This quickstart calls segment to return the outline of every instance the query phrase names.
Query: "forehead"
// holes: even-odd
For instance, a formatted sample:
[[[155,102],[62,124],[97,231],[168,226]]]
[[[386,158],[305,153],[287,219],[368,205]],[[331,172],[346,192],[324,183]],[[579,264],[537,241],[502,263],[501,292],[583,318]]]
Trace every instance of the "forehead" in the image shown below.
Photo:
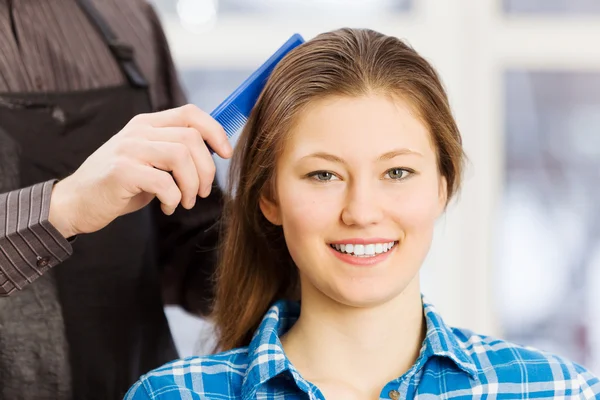
[[[374,94],[360,97],[329,97],[311,102],[298,117],[287,141],[285,152],[301,157],[311,152],[320,151],[334,152],[346,158],[370,156],[377,157],[393,149],[406,148],[426,155],[435,155],[429,131],[408,102],[400,98]]]

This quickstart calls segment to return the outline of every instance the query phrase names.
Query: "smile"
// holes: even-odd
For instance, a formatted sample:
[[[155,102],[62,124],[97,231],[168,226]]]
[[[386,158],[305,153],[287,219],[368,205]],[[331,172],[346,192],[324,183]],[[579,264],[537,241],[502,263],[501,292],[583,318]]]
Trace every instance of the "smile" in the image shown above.
[[[396,246],[397,241],[393,241],[389,242],[364,244],[330,244],[329,246],[333,249],[340,253],[363,258],[375,257],[381,254],[386,253]]]

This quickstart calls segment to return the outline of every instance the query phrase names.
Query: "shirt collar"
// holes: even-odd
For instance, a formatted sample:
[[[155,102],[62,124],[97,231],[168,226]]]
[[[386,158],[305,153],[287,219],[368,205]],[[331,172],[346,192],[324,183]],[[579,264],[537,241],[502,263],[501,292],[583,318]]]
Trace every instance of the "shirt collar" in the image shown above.
[[[251,398],[262,384],[286,371],[290,372],[302,386],[307,385],[302,389],[309,390],[308,385],[299,375],[285,355],[280,338],[296,321],[300,314],[300,306],[298,302],[284,300],[280,300],[273,305],[265,315],[248,348],[248,363],[247,372],[242,385],[242,399]],[[451,359],[458,368],[468,374],[472,379],[477,379],[477,369],[473,360],[467,351],[463,343],[457,339],[452,329],[446,325],[433,306],[423,297],[423,306],[426,324],[426,334],[419,358],[413,367],[414,372],[422,369],[427,361],[434,356]]]
[[[458,339],[452,329],[446,325],[441,316],[437,312],[434,306],[432,306],[423,295],[422,299],[426,324],[426,336],[421,351],[421,355],[415,365],[417,369],[422,368],[427,360],[433,356],[445,357],[451,359],[459,369],[470,375],[471,378],[477,379],[477,368],[472,357],[467,350],[463,342]]]

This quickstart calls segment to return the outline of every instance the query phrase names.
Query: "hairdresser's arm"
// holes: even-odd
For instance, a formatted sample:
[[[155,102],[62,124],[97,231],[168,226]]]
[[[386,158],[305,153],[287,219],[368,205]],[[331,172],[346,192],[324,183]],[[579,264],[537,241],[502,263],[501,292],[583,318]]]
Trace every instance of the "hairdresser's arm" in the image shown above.
[[[154,113],[138,115],[87,159],[72,175],[54,185],[49,213],[49,221],[66,237],[98,231],[120,216],[139,210],[157,198],[163,213],[171,215],[180,204],[187,209],[194,207],[198,196],[207,197],[210,193],[215,167],[205,141],[222,157],[230,157],[232,150],[222,127],[206,113],[191,105]]]
[[[55,227],[48,221],[52,191],[55,181],[49,181],[29,187],[5,193],[0,193],[0,296],[7,296],[24,287],[35,280],[51,268],[66,260],[72,253],[71,245]]]

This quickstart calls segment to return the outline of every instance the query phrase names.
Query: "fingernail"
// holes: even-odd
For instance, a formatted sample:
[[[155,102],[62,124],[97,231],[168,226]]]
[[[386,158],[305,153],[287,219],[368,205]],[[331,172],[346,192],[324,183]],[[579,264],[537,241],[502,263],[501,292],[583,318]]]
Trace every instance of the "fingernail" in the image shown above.
[[[229,141],[226,141],[225,143],[226,148],[226,152],[225,156],[227,157],[231,157],[233,153],[233,149]]]
[[[169,216],[173,214],[175,210],[175,208],[164,205],[162,208],[164,213]]]
[[[208,197],[210,194],[212,187],[212,183],[208,185],[204,188],[203,194],[204,192],[204,197]]]

